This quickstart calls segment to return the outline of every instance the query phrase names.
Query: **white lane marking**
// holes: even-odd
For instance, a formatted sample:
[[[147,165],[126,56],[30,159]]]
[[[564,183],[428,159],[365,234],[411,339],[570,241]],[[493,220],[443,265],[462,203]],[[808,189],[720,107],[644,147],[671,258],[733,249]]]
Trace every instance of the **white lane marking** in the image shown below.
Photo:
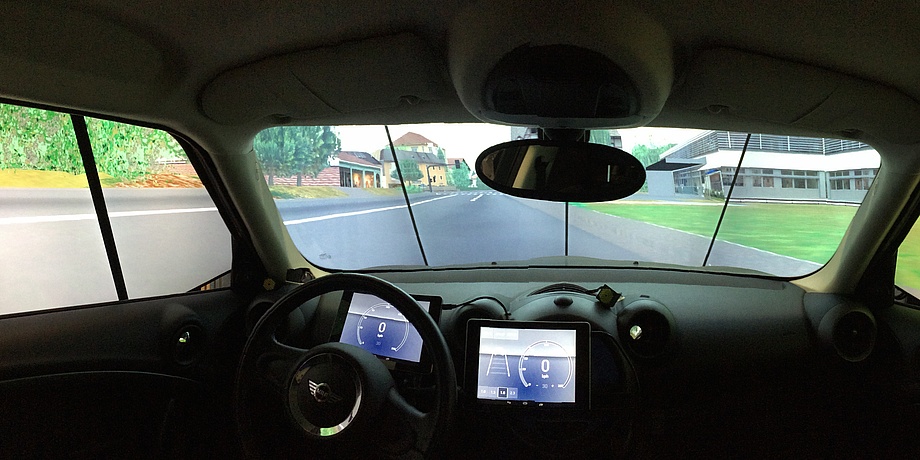
[[[356,211],[319,216],[308,218],[284,221],[284,225],[294,225],[337,218],[354,216],[386,211],[406,208],[406,204],[381,208],[376,208],[359,211]],[[411,204],[415,206],[455,196],[458,194],[451,194],[453,195],[442,196],[414,203]]]
[[[31,216],[12,217],[0,218],[0,225],[28,224],[73,221],[92,220],[96,220],[96,214],[71,214],[67,215]],[[109,218],[115,218],[173,214],[205,212],[217,212],[217,207],[202,208],[169,209],[157,210],[109,212]]]
[[[474,202],[481,198],[483,195],[481,194],[479,195],[478,195],[474,198],[470,200],[470,202]]]

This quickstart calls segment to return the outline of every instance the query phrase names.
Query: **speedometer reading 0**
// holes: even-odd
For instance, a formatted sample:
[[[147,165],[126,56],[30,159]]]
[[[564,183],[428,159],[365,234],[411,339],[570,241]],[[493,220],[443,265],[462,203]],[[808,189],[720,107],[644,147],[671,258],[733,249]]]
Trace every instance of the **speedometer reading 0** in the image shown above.
[[[357,323],[357,342],[362,348],[376,354],[389,355],[399,351],[407,342],[409,330],[409,324],[405,317],[394,307],[388,303],[379,303],[370,307],[362,313]]]
[[[533,343],[527,347],[520,357],[518,368],[520,380],[525,388],[535,388],[551,390],[555,389],[566,388],[573,382],[574,374],[574,360],[559,343],[547,340],[543,340]]]

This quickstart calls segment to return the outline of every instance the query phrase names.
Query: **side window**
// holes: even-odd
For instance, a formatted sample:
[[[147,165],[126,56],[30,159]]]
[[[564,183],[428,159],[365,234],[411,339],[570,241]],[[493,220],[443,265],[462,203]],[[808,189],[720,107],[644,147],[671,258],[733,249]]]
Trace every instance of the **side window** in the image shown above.
[[[187,292],[230,271],[230,236],[214,205],[178,143],[166,132],[88,117],[85,121],[115,244],[107,249],[70,114],[0,104],[0,204],[0,314],[119,300],[117,284],[123,279],[128,299]],[[114,276],[110,257],[117,252],[116,272],[122,276]]]
[[[895,284],[900,288],[909,293],[915,297],[920,298],[920,226],[916,222],[911,230],[899,247],[897,257],[895,277]]]

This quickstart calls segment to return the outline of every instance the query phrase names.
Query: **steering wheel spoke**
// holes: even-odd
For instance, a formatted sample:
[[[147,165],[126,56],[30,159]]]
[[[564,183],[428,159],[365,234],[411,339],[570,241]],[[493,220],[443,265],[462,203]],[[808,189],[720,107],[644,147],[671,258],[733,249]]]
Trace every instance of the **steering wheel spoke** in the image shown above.
[[[290,376],[294,369],[303,359],[309,350],[291,346],[280,342],[273,335],[263,342],[261,351],[256,359],[257,373],[270,388],[280,395],[286,394]]]
[[[430,444],[435,427],[436,413],[430,412],[426,413],[419,410],[407,401],[394,386],[388,393],[384,412],[384,421],[381,425],[387,427],[386,436],[390,438],[393,449],[406,451],[410,448],[418,452],[426,452]]]

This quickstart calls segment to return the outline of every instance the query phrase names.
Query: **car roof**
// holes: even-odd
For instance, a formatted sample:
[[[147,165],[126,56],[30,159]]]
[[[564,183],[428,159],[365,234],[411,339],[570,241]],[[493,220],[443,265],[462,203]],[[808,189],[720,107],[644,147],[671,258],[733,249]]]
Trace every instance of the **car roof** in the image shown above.
[[[920,6],[915,2],[848,2],[837,6],[813,0],[742,3],[722,0],[648,3],[589,1],[559,9],[557,2],[377,1],[355,0],[312,2],[137,1],[92,0],[64,2],[0,2],[0,58],[0,96],[160,124],[187,133],[214,152],[238,148],[258,130],[274,124],[359,124],[438,121],[476,121],[469,102],[478,96],[479,88],[471,88],[463,73],[487,72],[491,64],[484,49],[504,50],[523,44],[578,42],[624,62],[644,53],[664,63],[643,73],[656,85],[655,105],[638,124],[737,129],[875,138],[907,144],[920,141],[910,124],[920,118],[916,103],[920,98]],[[305,90],[290,85],[291,65],[313,68]],[[271,64],[279,56],[295,56],[294,61]],[[818,115],[809,111],[831,99]],[[476,48],[477,38],[488,48]],[[256,107],[257,117],[245,116]]]

